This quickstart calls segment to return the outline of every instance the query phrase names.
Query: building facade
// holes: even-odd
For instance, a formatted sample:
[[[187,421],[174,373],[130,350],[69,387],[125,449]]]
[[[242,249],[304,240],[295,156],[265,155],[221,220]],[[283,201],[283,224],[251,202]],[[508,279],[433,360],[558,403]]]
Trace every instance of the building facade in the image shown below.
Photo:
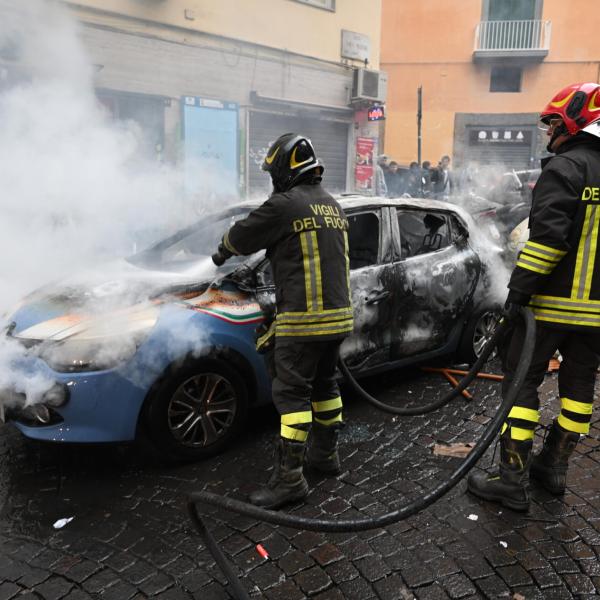
[[[145,135],[144,152],[185,165],[186,188],[193,192],[201,189],[207,165],[223,185],[239,192],[262,193],[269,188],[269,179],[259,169],[268,145],[284,132],[295,131],[310,136],[326,166],[325,183],[332,189],[341,191],[354,188],[355,142],[360,133],[372,134],[376,145],[378,129],[362,124],[361,112],[350,100],[355,69],[366,66],[375,70],[379,67],[381,0],[225,0],[218,2],[204,0],[79,0],[65,2],[82,25],[82,38],[96,69],[95,84],[98,97],[116,117],[138,122]]]
[[[435,163],[445,154],[453,156],[455,165],[464,166],[470,162],[495,163],[519,169],[534,168],[546,145],[545,137],[536,128],[539,113],[556,91],[572,82],[600,81],[600,48],[597,42],[597,14],[590,15],[589,11],[595,3],[584,0],[465,0],[450,3],[439,0],[422,0],[418,2],[383,1],[381,64],[389,79],[384,151],[400,162],[409,162],[417,159],[417,87],[423,86],[422,159]]]

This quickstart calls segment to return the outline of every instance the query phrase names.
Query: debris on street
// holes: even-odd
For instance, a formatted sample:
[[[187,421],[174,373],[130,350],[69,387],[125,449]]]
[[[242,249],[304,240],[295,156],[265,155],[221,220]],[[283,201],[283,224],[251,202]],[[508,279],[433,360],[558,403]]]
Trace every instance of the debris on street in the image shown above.
[[[61,529],[66,525],[71,522],[74,518],[75,517],[69,517],[65,518],[62,518],[56,521],[53,525],[54,529]]]
[[[433,454],[439,456],[446,456],[463,458],[467,456],[476,444],[469,442],[467,443],[438,444],[434,444]]]

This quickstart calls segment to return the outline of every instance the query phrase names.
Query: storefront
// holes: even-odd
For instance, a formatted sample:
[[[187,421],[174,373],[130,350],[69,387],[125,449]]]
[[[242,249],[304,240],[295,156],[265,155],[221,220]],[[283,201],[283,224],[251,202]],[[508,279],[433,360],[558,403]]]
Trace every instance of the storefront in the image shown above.
[[[96,89],[96,95],[100,102],[104,105],[115,120],[135,125],[132,130],[138,139],[139,149],[141,157],[148,159],[154,158],[158,160],[162,159],[164,144],[164,122],[165,104],[170,105],[170,99],[155,95],[131,93],[106,89]]]
[[[523,170],[537,167],[538,159],[543,150],[541,146],[541,139],[536,124],[536,115],[523,114],[491,115],[475,115],[457,114],[455,122],[454,157],[454,163],[458,166],[466,166],[470,163],[477,163],[481,165],[498,165],[508,169]]]
[[[343,192],[347,190],[348,168],[348,149],[353,113],[351,109],[335,109],[262,98],[252,95],[253,105],[248,114],[247,180],[249,193],[266,192],[271,188],[270,178],[260,169],[269,146],[281,135],[288,132],[298,133],[311,139],[317,154],[325,166],[323,184],[331,192]]]

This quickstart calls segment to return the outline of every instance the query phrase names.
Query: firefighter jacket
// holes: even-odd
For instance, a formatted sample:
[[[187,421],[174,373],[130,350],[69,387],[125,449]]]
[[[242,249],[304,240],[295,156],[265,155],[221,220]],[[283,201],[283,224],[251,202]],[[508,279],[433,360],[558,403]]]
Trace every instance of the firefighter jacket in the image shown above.
[[[598,239],[600,220],[600,140],[588,134],[580,134],[559,146],[557,155],[544,161],[541,175],[534,189],[529,225],[530,236],[519,257],[509,283],[509,289],[531,296],[530,304],[536,319],[552,327],[589,331],[593,328],[600,332],[600,246]]]
[[[271,262],[276,292],[277,312],[274,331],[277,338],[292,338],[297,341],[308,341],[341,339],[353,331],[353,322],[349,278],[348,223],[340,204],[318,184],[297,185],[284,193],[275,193],[261,206],[233,225],[223,238],[223,244],[231,253],[246,255],[265,248]]]

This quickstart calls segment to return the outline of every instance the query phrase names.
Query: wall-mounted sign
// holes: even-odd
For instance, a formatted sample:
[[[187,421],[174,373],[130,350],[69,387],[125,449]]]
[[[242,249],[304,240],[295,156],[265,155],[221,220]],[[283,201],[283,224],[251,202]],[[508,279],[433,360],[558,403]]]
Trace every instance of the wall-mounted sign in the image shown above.
[[[469,145],[525,145],[530,146],[532,142],[532,131],[527,129],[499,127],[495,128],[481,128],[473,127],[469,133]]]
[[[210,99],[193,96],[184,96],[183,99],[184,104],[188,106],[195,106],[209,108],[222,109],[229,110],[233,110],[237,111],[238,107],[236,103],[220,101],[221,100]]]
[[[368,121],[379,121],[385,119],[385,110],[383,105],[375,105],[368,109],[367,117]]]
[[[364,62],[370,60],[370,55],[371,45],[369,36],[359,33],[346,30],[342,30],[341,45],[341,54],[342,58],[356,59]]]

